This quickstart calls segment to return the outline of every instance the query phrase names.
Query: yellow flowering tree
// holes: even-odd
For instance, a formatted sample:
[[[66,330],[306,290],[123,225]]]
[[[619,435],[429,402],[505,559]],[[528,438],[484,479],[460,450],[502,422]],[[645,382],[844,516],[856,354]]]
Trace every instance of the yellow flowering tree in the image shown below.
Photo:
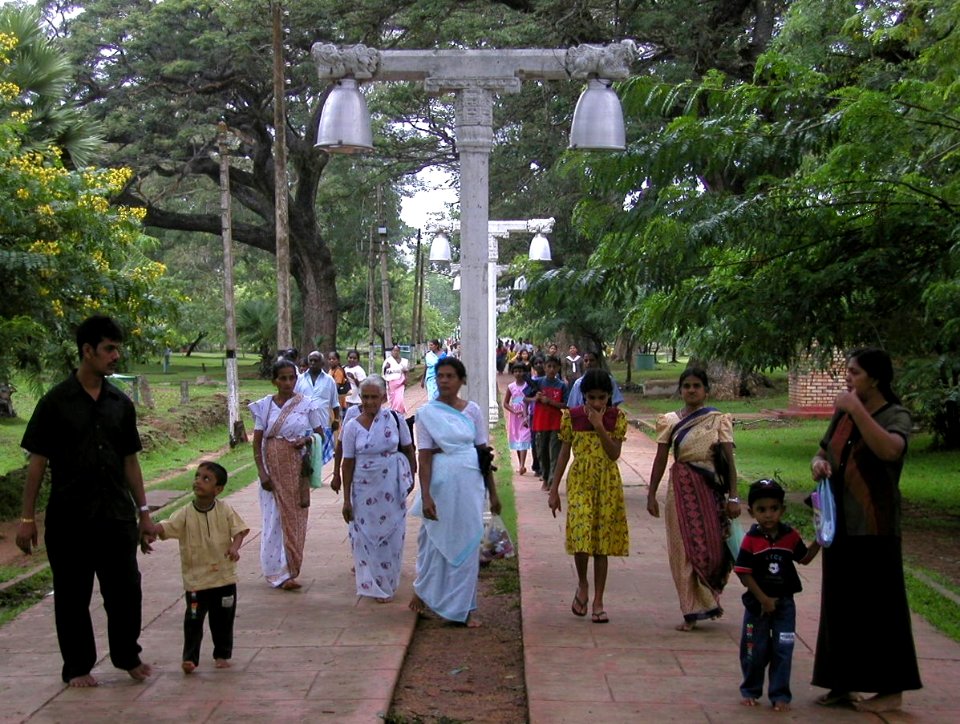
[[[4,279],[0,305],[0,381],[8,380],[12,369],[58,371],[76,363],[76,351],[71,338],[76,324],[90,314],[101,313],[116,317],[127,330],[127,344],[135,353],[161,341],[160,325],[174,310],[172,295],[165,289],[163,265],[149,259],[142,253],[148,239],[141,232],[142,209],[111,205],[110,200],[129,182],[132,171],[125,169],[66,169],[57,146],[38,147],[31,135],[31,112],[25,109],[19,85],[11,80],[14,53],[20,38],[0,30],[0,275]]]

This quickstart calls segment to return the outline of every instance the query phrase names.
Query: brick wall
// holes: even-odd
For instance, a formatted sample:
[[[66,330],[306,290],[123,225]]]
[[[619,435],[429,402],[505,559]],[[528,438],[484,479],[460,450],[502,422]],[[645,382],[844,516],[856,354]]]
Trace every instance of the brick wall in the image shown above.
[[[809,356],[802,358],[789,374],[789,409],[831,409],[837,395],[846,390],[845,376],[846,362],[843,352],[835,351],[827,369],[821,369],[816,361]]]

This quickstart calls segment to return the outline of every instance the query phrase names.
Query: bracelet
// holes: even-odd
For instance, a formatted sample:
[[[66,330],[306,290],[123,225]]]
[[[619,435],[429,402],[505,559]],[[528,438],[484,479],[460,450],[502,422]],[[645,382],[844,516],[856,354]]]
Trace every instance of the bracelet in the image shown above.
[[[142,513],[148,513],[152,510],[151,509],[149,505],[145,504],[146,505],[139,506],[138,510]]]
[[[729,497],[727,501],[729,503],[731,503],[740,504],[740,500],[739,497],[734,496],[736,497]]]
[[[29,518],[21,517],[20,519],[20,523],[31,524],[35,523],[35,519],[33,518]]]

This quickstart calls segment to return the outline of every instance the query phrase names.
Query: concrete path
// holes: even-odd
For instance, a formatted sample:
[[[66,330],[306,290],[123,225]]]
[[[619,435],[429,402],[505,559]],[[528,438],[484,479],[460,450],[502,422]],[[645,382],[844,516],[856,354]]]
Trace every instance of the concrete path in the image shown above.
[[[267,587],[259,574],[259,515],[253,471],[238,474],[229,500],[252,528],[242,551],[233,669],[214,670],[207,641],[199,671],[188,677],[180,672],[182,591],[176,542],[157,543],[155,554],[141,559],[144,592],[143,657],[156,671],[146,683],[135,683],[102,658],[94,671],[102,686],[91,690],[67,690],[59,681],[60,660],[54,630],[51,597],[0,630],[0,721],[67,722],[135,721],[285,721],[378,722],[386,714],[416,619],[405,605],[411,592],[417,519],[409,519],[402,586],[394,604],[381,605],[356,597],[345,527],[340,516],[341,499],[325,487],[313,494],[301,592],[289,593]],[[725,597],[727,617],[688,634],[673,631],[681,617],[666,562],[663,523],[646,515],[644,498],[655,445],[631,428],[621,457],[631,534],[631,556],[612,559],[605,603],[612,623],[601,627],[569,613],[576,582],[572,558],[564,553],[562,518],[552,519],[538,481],[530,475],[516,477],[526,678],[531,723],[756,721],[773,716],[767,706],[749,710],[738,705],[739,583],[733,581]],[[888,722],[960,722],[960,647],[915,618],[914,627],[926,689],[906,694],[904,713],[886,717]],[[794,710],[781,721],[878,721],[880,717],[818,707],[812,701],[822,691],[809,687],[819,594],[819,564],[801,570],[805,589],[798,597],[798,644],[794,660]],[[105,656],[105,617],[96,592],[93,611],[101,654]],[[406,396],[411,409],[424,398],[419,387],[411,387]]]
[[[418,519],[409,517],[401,588],[393,604],[380,604],[356,597],[351,555],[341,511],[342,498],[325,487],[313,492],[300,592],[287,592],[272,588],[262,580],[259,563],[260,518],[255,470],[247,469],[229,484],[235,492],[227,498],[252,529],[241,550],[233,668],[226,670],[213,669],[212,645],[206,635],[199,669],[189,677],[181,672],[183,593],[177,542],[157,542],[153,555],[140,557],[143,586],[143,659],[154,667],[154,674],[144,683],[133,682],[124,672],[114,669],[106,657],[106,621],[99,592],[95,591],[92,608],[101,659],[93,672],[102,684],[95,689],[66,689],[60,682],[61,662],[54,629],[52,596],[0,630],[0,721],[60,722],[153,721],[163,722],[282,721],[378,722],[385,716],[417,619],[405,605],[411,597]],[[425,396],[418,386],[407,392],[408,405],[416,406]]]
[[[649,438],[631,427],[621,457],[631,539],[629,558],[611,558],[604,604],[611,623],[602,626],[572,615],[570,608],[577,581],[572,558],[564,552],[564,514],[553,520],[539,482],[529,474],[516,477],[524,649],[530,720],[531,724],[670,722],[799,721],[805,722],[880,721],[880,716],[818,706],[813,700],[824,691],[810,686],[819,607],[820,579],[819,558],[809,567],[799,567],[805,590],[797,596],[798,622],[792,681],[794,701],[790,714],[774,714],[767,704],[751,709],[740,706],[738,654],[742,585],[733,577],[724,595],[725,616],[718,621],[703,623],[695,632],[683,633],[673,629],[682,619],[667,562],[663,520],[650,517],[646,510],[648,479],[657,445]],[[882,719],[891,722],[960,722],[960,645],[941,635],[920,619],[914,616],[914,631],[925,689],[904,694],[904,711]],[[663,509],[666,483],[660,487]]]

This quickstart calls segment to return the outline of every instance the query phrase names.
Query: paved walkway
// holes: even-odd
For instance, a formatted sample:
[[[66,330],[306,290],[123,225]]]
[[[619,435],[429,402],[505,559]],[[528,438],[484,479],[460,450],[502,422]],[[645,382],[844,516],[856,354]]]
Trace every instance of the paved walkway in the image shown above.
[[[826,709],[813,702],[824,691],[810,686],[819,606],[820,560],[799,569],[805,590],[797,596],[798,622],[792,681],[794,700],[791,714],[774,714],[767,705],[751,709],[740,706],[738,650],[742,587],[734,576],[723,598],[727,616],[686,634],[673,629],[682,620],[667,562],[663,519],[653,519],[646,511],[647,482],[657,445],[632,427],[622,450],[621,469],[625,485],[631,541],[629,558],[611,558],[604,606],[610,617],[609,625],[593,625],[589,617],[575,618],[569,610],[577,581],[572,558],[564,552],[564,520],[552,518],[539,483],[531,475],[516,477],[524,647],[530,719],[531,724],[668,722],[793,721],[809,722],[880,721],[881,717],[843,709]],[[960,645],[941,635],[920,619],[914,616],[914,631],[925,689],[904,694],[904,711],[882,718],[891,722],[960,722]],[[662,510],[666,489],[665,482],[660,488]]]
[[[52,599],[45,600],[0,630],[0,721],[241,721],[378,722],[385,715],[416,621],[405,605],[411,592],[417,519],[409,519],[403,582],[395,604],[381,605],[355,597],[350,553],[340,513],[341,498],[325,488],[313,494],[301,592],[289,593],[267,587],[259,575],[259,514],[252,470],[245,470],[231,484],[237,491],[228,498],[252,528],[241,552],[236,642],[232,670],[214,670],[208,641],[199,671],[187,678],[180,670],[182,602],[177,544],[160,542],[154,555],[141,559],[144,594],[144,657],[156,670],[148,682],[136,683],[101,659],[94,671],[102,686],[91,690],[68,690],[59,683],[60,660],[54,632]],[[648,438],[631,428],[621,458],[631,530],[631,556],[612,559],[605,603],[612,623],[601,627],[569,613],[576,580],[571,559],[563,549],[563,520],[551,518],[538,482],[530,475],[516,478],[527,691],[531,723],[583,722],[745,721],[773,716],[767,707],[749,710],[738,705],[739,586],[735,580],[726,596],[728,616],[688,635],[672,630],[680,616],[666,561],[662,520],[651,519],[645,511],[646,481],[655,448]],[[960,648],[916,618],[914,627],[926,690],[905,695],[905,710],[887,721],[960,722]],[[819,691],[809,686],[819,590],[819,565],[802,570],[805,590],[799,597],[798,645],[794,661],[794,711],[778,721],[879,721],[879,717],[843,710],[825,710],[811,703]],[[93,608],[101,654],[105,654],[105,618],[96,592]],[[411,407],[423,400],[419,387],[407,390]]]
[[[371,723],[381,721],[389,709],[393,692],[417,619],[405,605],[411,596],[418,520],[409,517],[401,588],[394,603],[384,605],[356,597],[351,555],[341,512],[342,498],[325,487],[313,493],[300,592],[287,592],[269,587],[262,579],[259,566],[260,519],[254,469],[246,469],[229,484],[236,491],[227,498],[252,529],[241,550],[233,667],[227,671],[212,668],[212,644],[206,635],[199,669],[189,677],[180,671],[183,605],[178,547],[176,541],[158,542],[152,555],[140,558],[143,583],[143,659],[154,667],[154,675],[142,684],[113,668],[106,657],[106,621],[98,591],[94,593],[93,614],[101,658],[93,672],[102,684],[95,689],[66,689],[59,680],[61,661],[54,631],[52,596],[0,630],[0,721],[60,722],[153,721],[161,722],[316,721]],[[418,386],[408,389],[408,404],[417,405],[424,397]]]

